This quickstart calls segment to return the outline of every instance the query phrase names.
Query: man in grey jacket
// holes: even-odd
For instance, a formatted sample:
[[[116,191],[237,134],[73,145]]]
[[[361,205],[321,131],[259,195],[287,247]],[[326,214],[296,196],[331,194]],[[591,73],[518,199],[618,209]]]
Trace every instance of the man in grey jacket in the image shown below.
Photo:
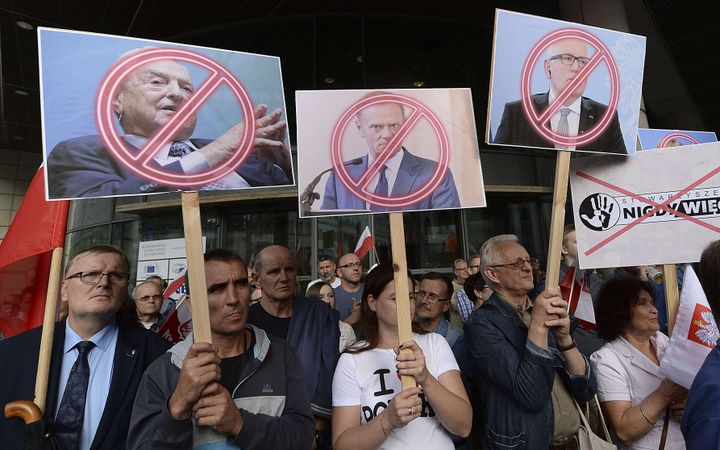
[[[262,329],[247,324],[249,301],[249,286],[246,266],[239,256],[225,250],[212,250],[205,255],[205,272],[213,344],[192,343],[192,336],[177,344],[148,368],[139,387],[134,406],[128,436],[128,448],[242,448],[246,450],[260,448],[311,449],[314,426],[303,378],[303,372],[294,350],[282,340],[266,334]]]

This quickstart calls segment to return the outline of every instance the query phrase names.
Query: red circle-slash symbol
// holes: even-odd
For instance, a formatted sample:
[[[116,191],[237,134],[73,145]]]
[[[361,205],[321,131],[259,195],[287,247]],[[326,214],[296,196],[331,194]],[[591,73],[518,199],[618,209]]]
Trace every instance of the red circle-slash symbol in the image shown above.
[[[571,28],[565,28],[551,32],[540,40],[532,49],[526,60],[522,71],[521,84],[521,100],[523,111],[531,126],[541,137],[554,144],[566,146],[582,146],[595,140],[606,130],[612,120],[618,105],[620,86],[618,69],[610,52],[603,42],[593,35],[583,30]],[[533,104],[530,84],[533,70],[537,61],[542,53],[551,45],[563,39],[576,39],[581,40],[595,47],[597,51],[575,77],[542,113],[537,112]],[[577,136],[570,136],[559,134],[551,130],[549,126],[549,120],[558,111],[579,85],[587,79],[592,71],[598,67],[605,60],[609,71],[611,88],[610,99],[606,110],[602,118],[596,125],[586,132]]]
[[[680,132],[673,132],[664,137],[660,142],[658,146],[660,148],[666,148],[672,139],[682,139],[686,140],[691,144],[699,144],[699,142],[688,134]]]
[[[246,90],[238,79],[224,67],[206,56],[189,50],[170,48],[149,48],[138,52],[120,60],[110,68],[101,83],[97,95],[95,112],[97,125],[100,137],[115,159],[137,175],[160,184],[181,188],[194,188],[224,178],[242,164],[252,151],[255,126],[252,102]],[[182,61],[197,65],[209,71],[210,75],[180,107],[170,120],[156,131],[139,151],[132,147],[119,135],[115,125],[113,103],[121,86],[128,77],[142,67],[151,63],[165,60]],[[187,121],[191,120],[199,109],[218,88],[226,84],[239,102],[245,122],[239,145],[231,157],[222,164],[210,169],[189,174],[169,172],[154,164],[154,158],[159,148],[168,143],[176,133]]]
[[[333,129],[331,139],[331,156],[333,167],[338,178],[345,187],[358,197],[373,205],[396,209],[400,209],[414,205],[431,195],[444,179],[448,169],[450,154],[450,148],[447,134],[439,118],[428,108],[420,102],[409,97],[397,94],[384,93],[363,98],[352,105],[342,114]],[[365,189],[372,179],[378,174],[385,162],[394,155],[412,129],[422,118],[428,121],[436,136],[439,147],[439,155],[438,162],[432,175],[420,189],[401,196],[380,196]],[[383,103],[396,103],[412,111],[398,131],[393,136],[381,155],[377,157],[363,175],[357,180],[353,179],[349,173],[342,154],[342,141],[348,127],[359,112],[369,107]]]

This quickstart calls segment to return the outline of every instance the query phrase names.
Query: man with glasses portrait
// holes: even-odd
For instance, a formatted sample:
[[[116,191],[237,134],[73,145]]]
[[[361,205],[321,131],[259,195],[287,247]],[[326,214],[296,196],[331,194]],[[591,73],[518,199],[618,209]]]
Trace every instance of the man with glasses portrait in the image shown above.
[[[129,265],[127,258],[121,250],[111,246],[95,246],[80,252],[69,261],[61,287],[61,300],[69,306],[67,319],[56,324],[55,329],[44,419],[27,428],[28,433],[38,440],[50,441],[60,448],[76,448],[81,450],[105,448],[124,448],[134,399],[141,377],[146,367],[170,347],[169,342],[139,326],[134,306],[128,295]],[[0,361],[13,364],[12,370],[3,370],[0,379],[0,403],[33,399],[42,326],[4,341],[0,342]],[[4,448],[23,448],[25,428],[19,419],[0,420],[0,434]]]
[[[596,389],[596,382],[587,360],[578,350],[574,340],[571,336],[567,305],[556,289],[546,290],[539,294],[533,304],[527,294],[534,288],[531,261],[527,252],[514,235],[498,235],[483,243],[481,251],[481,272],[494,292],[471,317],[466,329],[473,365],[473,374],[479,393],[476,405],[482,431],[483,448],[513,447],[532,449],[576,449],[580,418],[573,400],[584,402],[592,398]]]
[[[543,139],[531,126],[523,109],[521,100],[506,103],[501,121],[493,141],[494,143],[536,147],[554,147],[560,149],[626,154],[627,152],[616,111],[606,130],[593,141],[580,147],[556,145]],[[532,95],[532,104],[539,115],[564,92],[590,60],[587,43],[578,39],[568,38],[559,40],[548,47],[543,65],[543,72],[550,82],[549,91]],[[573,90],[557,112],[550,117],[549,122],[550,129],[557,134],[571,136],[578,136],[595,127],[606,113],[607,105],[583,96],[587,83],[587,78]]]

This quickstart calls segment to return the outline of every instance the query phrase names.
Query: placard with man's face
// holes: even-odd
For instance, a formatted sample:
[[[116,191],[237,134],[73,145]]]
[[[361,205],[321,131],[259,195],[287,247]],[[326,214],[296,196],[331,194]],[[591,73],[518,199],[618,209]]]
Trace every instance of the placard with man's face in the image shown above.
[[[298,124],[298,168],[300,216],[305,217],[316,215],[335,215],[427,210],[486,206],[472,104],[469,89],[425,89],[421,90],[392,90],[298,91],[296,95]]]
[[[486,142],[491,144],[599,153],[634,154],[641,98],[645,48],[645,37],[583,25],[501,10],[497,10],[486,134]]]
[[[181,190],[210,190],[243,189],[294,184],[279,58],[238,52],[139,39],[44,28],[38,28],[41,79],[43,140],[48,199],[88,198],[160,193]]]

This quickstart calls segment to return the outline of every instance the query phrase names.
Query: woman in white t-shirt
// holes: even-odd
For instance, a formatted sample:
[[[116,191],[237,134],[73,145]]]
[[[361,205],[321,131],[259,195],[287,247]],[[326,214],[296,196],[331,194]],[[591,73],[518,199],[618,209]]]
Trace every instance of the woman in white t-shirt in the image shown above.
[[[321,300],[328,304],[331,308],[335,309],[335,303],[334,292],[330,284],[325,282],[320,281],[309,287],[306,293],[306,298]],[[357,341],[356,336],[352,327],[344,321],[340,320],[339,323],[340,336],[339,343],[339,351],[342,352]]]
[[[377,266],[366,277],[361,306],[363,328],[366,340],[357,343],[341,355],[333,378],[333,446],[334,450],[353,449],[455,449],[449,433],[466,437],[471,430],[472,412],[453,353],[444,338],[438,334],[413,334],[413,340],[404,343],[398,348],[398,331],[392,265]],[[401,390],[400,374],[414,377],[418,387]],[[408,276],[409,291],[413,293],[413,284]],[[399,349],[409,349],[413,352],[399,353]],[[411,315],[414,310],[414,302],[411,295]]]

